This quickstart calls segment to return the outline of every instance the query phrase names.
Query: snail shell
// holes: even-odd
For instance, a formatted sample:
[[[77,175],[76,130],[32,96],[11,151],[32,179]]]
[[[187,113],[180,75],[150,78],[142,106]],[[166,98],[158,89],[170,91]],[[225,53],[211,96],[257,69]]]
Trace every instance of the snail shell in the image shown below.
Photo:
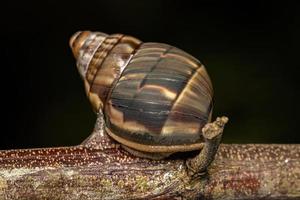
[[[133,37],[121,34],[108,35],[100,32],[83,31],[75,33],[70,40],[70,45],[77,62],[77,67],[81,76],[84,80],[86,93],[95,111],[102,110],[104,114],[105,128],[110,136],[122,144],[132,149],[144,152],[173,152],[197,150],[203,147],[202,127],[210,121],[213,107],[213,88],[209,77],[204,66],[196,59],[187,53],[171,45],[159,43],[144,43]]]

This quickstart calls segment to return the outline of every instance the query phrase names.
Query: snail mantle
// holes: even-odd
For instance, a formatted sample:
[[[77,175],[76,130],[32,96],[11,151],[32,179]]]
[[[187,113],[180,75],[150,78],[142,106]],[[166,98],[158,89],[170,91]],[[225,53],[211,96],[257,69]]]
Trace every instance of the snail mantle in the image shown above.
[[[224,126],[228,122],[228,117],[218,117],[215,121],[211,122],[213,106],[213,89],[211,81],[205,67],[197,59],[185,52],[168,44],[158,43],[145,43],[134,37],[121,34],[115,34],[109,35],[101,32],[79,31],[70,38],[70,46],[77,62],[77,68],[84,83],[86,94],[94,110],[98,115],[98,123],[101,131],[95,131],[83,144],[87,146],[98,144],[102,141],[111,141],[111,138],[119,143],[123,149],[135,156],[156,160],[163,159],[174,153],[201,150],[199,154],[193,158],[186,159],[188,174],[193,177],[205,174],[207,168],[213,160],[221,140]]]

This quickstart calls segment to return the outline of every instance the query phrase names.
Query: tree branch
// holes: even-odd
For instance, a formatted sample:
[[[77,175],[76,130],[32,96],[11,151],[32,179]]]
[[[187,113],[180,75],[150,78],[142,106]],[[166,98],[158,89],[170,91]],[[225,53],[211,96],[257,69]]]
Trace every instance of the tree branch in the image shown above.
[[[117,144],[105,137],[101,137],[101,130],[97,124],[94,133],[90,138],[92,143],[84,141],[84,145],[72,147],[14,150],[0,151],[0,199],[181,199],[197,199],[201,198],[210,199],[257,199],[261,198],[274,199],[300,199],[300,145],[269,144],[225,144],[221,145],[207,175],[198,179],[192,179],[187,174],[185,159],[174,156],[172,158],[156,161],[134,157],[125,151]],[[85,144],[94,144],[89,146]]]

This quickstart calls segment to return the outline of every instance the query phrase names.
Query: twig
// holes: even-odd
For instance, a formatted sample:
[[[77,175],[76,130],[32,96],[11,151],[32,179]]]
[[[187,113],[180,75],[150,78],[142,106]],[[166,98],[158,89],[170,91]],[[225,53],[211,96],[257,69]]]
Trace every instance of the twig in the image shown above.
[[[212,164],[209,168],[207,176],[192,180],[187,174],[185,159],[173,158],[156,161],[134,157],[123,150],[120,146],[109,139],[101,137],[102,131],[97,122],[95,132],[89,140],[82,145],[70,147],[16,150],[10,150],[0,151],[0,199],[124,199],[243,199],[300,199],[300,145],[268,144],[222,144]]]

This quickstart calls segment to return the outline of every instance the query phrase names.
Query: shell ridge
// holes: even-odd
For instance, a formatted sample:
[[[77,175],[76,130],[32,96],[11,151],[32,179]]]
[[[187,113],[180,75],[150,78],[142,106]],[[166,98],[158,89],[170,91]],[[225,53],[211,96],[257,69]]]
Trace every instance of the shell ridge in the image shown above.
[[[190,114],[186,114],[182,112],[179,112],[175,110],[182,98],[182,97],[189,87],[193,86],[192,85],[193,80],[198,76],[198,70],[205,67],[200,63],[198,63],[197,68],[193,69],[193,70],[190,77],[188,81],[178,94],[173,102],[170,112],[171,113],[166,120],[163,127],[163,131],[166,131],[166,133],[170,132],[168,131],[169,127],[172,127],[172,123],[174,123],[172,117],[176,116],[177,115],[176,114],[180,114],[180,116],[191,116],[201,120],[202,121],[207,121],[208,119],[208,117],[206,117],[207,113],[206,113],[201,110],[197,110],[197,111],[200,115],[201,116],[197,116],[191,113]],[[201,128],[199,125],[198,130],[200,132],[201,132]],[[209,111],[211,108],[212,107],[209,107]],[[174,114],[175,114],[175,115],[171,115]]]
[[[170,109],[169,113],[179,113],[183,115],[188,115],[183,113],[184,112],[173,111],[174,106],[177,105],[177,100],[178,102],[179,97],[185,89],[189,83],[190,80],[188,80],[184,87],[182,87],[181,91],[177,94],[176,98],[173,100],[171,109]],[[193,70],[191,74],[192,74],[193,77],[194,74],[197,70],[198,69],[201,67],[201,64],[199,68],[198,66],[198,68]],[[165,122],[163,126],[164,127],[169,118],[170,117],[168,117]],[[196,116],[190,115],[197,118],[199,117]]]
[[[155,65],[152,66],[149,72],[139,84],[138,89],[140,90],[143,86],[144,85],[146,80],[147,80],[147,76],[148,78],[151,71],[152,72],[162,59],[164,57],[160,56],[159,60],[156,61]],[[138,95],[140,93],[136,93],[133,97],[130,105],[128,106],[131,107],[133,106],[131,105],[135,102],[134,101]],[[168,49],[164,49],[166,50],[162,53],[165,54],[173,48],[172,46],[169,46]]]
[[[102,43],[99,42],[99,44],[97,44],[96,48],[94,50],[91,55],[89,60],[86,65],[87,65],[85,73],[85,75],[87,71],[89,67],[88,67],[90,64],[94,56],[94,55],[98,49],[104,41],[100,42]],[[97,38],[97,36],[95,36],[93,40],[92,42],[91,40],[91,43],[95,41]],[[88,47],[87,45],[86,49]]]
[[[125,105],[120,104],[116,104],[109,102],[107,103],[109,104],[116,107],[122,107],[127,109],[130,110],[138,111],[142,113],[158,113],[158,115],[163,115],[172,113],[176,113],[180,114],[184,116],[189,116],[199,119],[206,120],[209,118],[201,115],[201,117],[191,113],[184,113],[184,112],[169,110],[171,111],[161,111],[157,112],[141,110],[136,108]],[[204,114],[206,113],[201,112]],[[211,105],[210,106],[211,108]]]
[[[139,44],[138,44],[136,48],[134,48],[133,52],[132,52],[130,57],[126,63],[125,62],[123,66],[120,66],[121,70],[122,69],[119,74],[117,78],[115,78],[115,80],[113,82],[110,90],[106,97],[104,105],[103,110],[105,110],[106,103],[108,102],[107,100],[111,98],[112,91],[113,91],[116,86],[116,85],[119,81],[119,80],[122,76],[123,73],[125,69],[130,63],[132,59],[132,58],[136,52],[139,47],[144,43],[142,42]]]
[[[99,66],[96,71],[95,76],[94,76],[92,81],[91,84],[92,85],[93,85],[95,80],[97,76],[98,71],[100,70],[101,66],[104,62],[106,60],[107,56],[106,56],[101,60],[101,64],[100,62]],[[120,36],[117,40],[107,52],[107,55],[111,52],[113,48],[124,36],[125,35],[120,35]],[[102,43],[102,44],[105,43],[105,39]],[[90,87],[90,93],[92,88],[93,87]],[[105,102],[102,103],[105,105]],[[100,44],[99,49],[101,46]]]

